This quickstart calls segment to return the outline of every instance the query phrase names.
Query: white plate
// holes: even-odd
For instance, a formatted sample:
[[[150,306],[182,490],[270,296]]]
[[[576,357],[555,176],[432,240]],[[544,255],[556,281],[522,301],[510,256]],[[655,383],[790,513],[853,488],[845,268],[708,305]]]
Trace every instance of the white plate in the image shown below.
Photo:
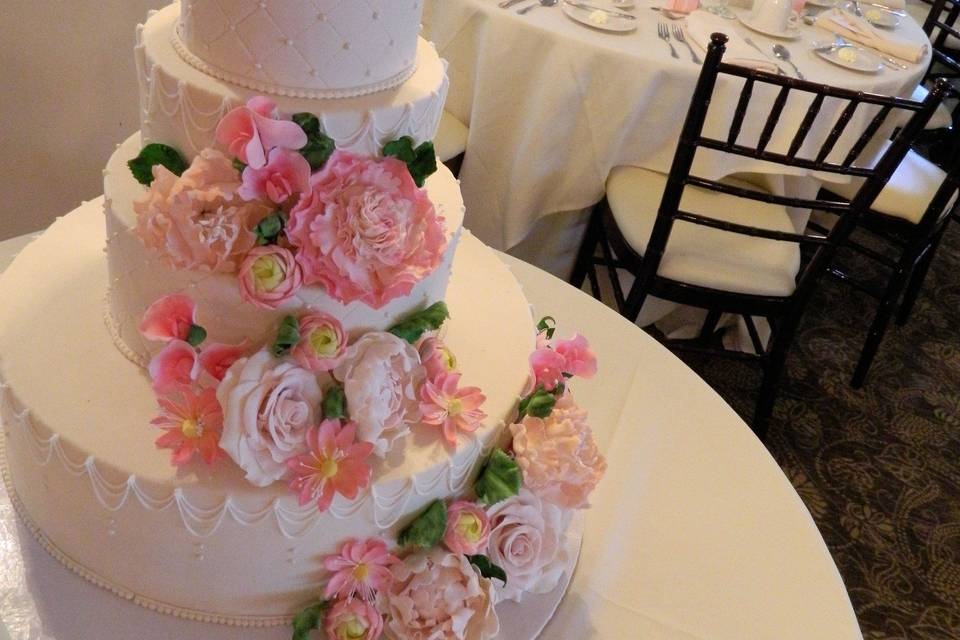
[[[871,24],[878,27],[889,29],[894,29],[899,26],[903,19],[902,15],[867,4],[861,3],[860,5],[864,18]]]
[[[622,18],[599,11],[593,11],[573,6],[563,1],[561,4],[564,13],[573,20],[592,28],[604,31],[615,32],[630,32],[637,29],[639,20]]]
[[[825,8],[833,8],[836,4],[837,0],[806,0],[805,4],[816,7]]]
[[[604,4],[608,5],[613,8],[619,10],[629,10],[635,8],[636,4],[635,0],[606,0]]]
[[[784,31],[774,31],[762,26],[753,24],[748,15],[741,15],[737,18],[744,26],[756,32],[767,36],[773,38],[789,40],[794,40],[800,37],[801,34],[798,26]]]
[[[852,70],[864,73],[880,73],[884,66],[881,59],[875,54],[865,49],[850,45],[824,52],[813,50],[816,55],[834,64]]]

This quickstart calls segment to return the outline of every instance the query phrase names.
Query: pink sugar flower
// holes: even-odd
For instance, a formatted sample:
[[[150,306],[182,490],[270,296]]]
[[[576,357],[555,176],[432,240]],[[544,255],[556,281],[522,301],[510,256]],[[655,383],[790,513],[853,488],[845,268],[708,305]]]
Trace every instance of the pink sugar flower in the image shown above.
[[[300,318],[299,323],[300,342],[292,349],[292,357],[302,368],[315,372],[329,371],[337,366],[347,347],[347,340],[341,323],[334,316],[319,312],[306,315]]]
[[[328,640],[376,640],[381,636],[383,629],[383,620],[381,615],[373,605],[362,600],[338,600],[326,613],[324,617],[324,627],[325,635]]]
[[[152,381],[154,391],[159,394],[166,394],[184,385],[189,385],[197,379],[201,370],[195,347],[181,340],[172,340],[159,352],[152,358],[148,366],[148,372]]]
[[[150,422],[166,432],[158,438],[155,443],[158,448],[173,449],[170,462],[176,466],[185,465],[197,453],[208,465],[212,464],[223,455],[219,442],[223,419],[222,411],[213,388],[196,391],[183,386],[169,396],[157,398],[162,413]]]
[[[429,337],[422,339],[418,347],[422,363],[426,371],[428,379],[435,380],[441,375],[455,372],[456,368],[456,359],[453,353],[445,344],[442,340],[436,337]]]
[[[168,295],[157,300],[148,307],[139,326],[140,333],[148,340],[167,342],[173,340],[187,340],[190,328],[196,322],[196,308],[192,299],[184,295]]]
[[[594,376],[597,371],[597,359],[586,338],[579,334],[574,334],[569,340],[557,340],[554,344],[554,349],[564,360],[563,372],[588,379]]]
[[[244,301],[264,309],[274,309],[294,296],[303,284],[302,270],[289,250],[278,245],[266,245],[253,248],[241,264],[238,274],[240,296]]]
[[[307,143],[307,137],[299,125],[291,121],[277,120],[275,103],[268,98],[257,96],[249,100],[245,106],[237,107],[225,115],[218,125],[215,134],[216,141],[227,147],[230,153],[248,165],[257,169],[264,167],[267,162],[267,154],[274,148],[298,150]]]
[[[226,372],[236,360],[244,356],[248,348],[248,344],[245,340],[242,344],[231,345],[220,343],[211,343],[204,346],[199,357],[200,366],[218,382],[222,380]]]
[[[326,586],[325,599],[344,598],[351,600],[357,595],[366,602],[373,602],[376,592],[388,588],[393,579],[389,567],[398,562],[398,558],[389,553],[385,542],[378,538],[361,539],[349,539],[341,546],[339,554],[329,555],[323,559],[324,567],[333,574]]]
[[[447,524],[443,539],[444,543],[450,551],[460,554],[473,555],[480,553],[484,553],[490,533],[490,524],[486,512],[478,505],[469,501],[461,500],[450,505],[447,512]]]
[[[566,361],[563,356],[547,346],[539,346],[530,356],[529,361],[535,380],[538,385],[542,384],[546,390],[551,391],[563,380],[563,374]]]
[[[310,166],[306,159],[298,153],[284,149],[276,148],[269,152],[269,159],[265,166],[258,168],[247,166],[242,172],[242,184],[238,190],[238,195],[245,200],[258,200],[265,199],[279,205],[304,192],[309,188]]]
[[[352,421],[341,425],[339,420],[324,420],[319,428],[311,426],[306,436],[307,452],[290,458],[285,462],[292,475],[289,485],[291,490],[298,494],[301,506],[316,500],[318,510],[322,512],[329,508],[336,492],[351,500],[356,499],[360,489],[368,486],[372,468],[364,461],[373,452],[373,446],[370,442],[355,441],[356,426]]]
[[[422,419],[424,424],[441,426],[445,440],[455,446],[457,431],[469,433],[475,432],[486,415],[480,408],[486,398],[478,387],[468,387],[458,388],[460,377],[459,373],[440,374],[435,380],[426,380],[420,390]]]

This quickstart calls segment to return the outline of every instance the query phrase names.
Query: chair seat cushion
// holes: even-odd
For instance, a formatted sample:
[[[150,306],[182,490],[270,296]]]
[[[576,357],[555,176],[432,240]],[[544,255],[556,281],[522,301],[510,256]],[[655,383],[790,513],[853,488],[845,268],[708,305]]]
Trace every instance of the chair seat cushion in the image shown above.
[[[447,111],[444,111],[442,115],[434,142],[435,150],[440,161],[445,162],[465,152],[469,131],[467,126]]]
[[[660,276],[685,283],[724,291],[754,295],[787,296],[793,293],[800,262],[798,243],[777,241],[729,232],[678,220],[674,225],[658,271]],[[634,167],[616,167],[609,176],[606,187],[608,200],[615,220],[627,243],[640,254],[644,254],[653,228],[666,180],[666,175]],[[778,231],[796,232],[784,207],[750,200],[695,187],[686,187],[681,202],[681,210],[720,220]],[[733,181],[728,181],[739,186],[754,187]]]
[[[926,130],[934,130],[952,127],[952,115],[948,107],[942,101],[925,127]],[[910,99],[919,102],[925,100],[929,92],[922,84],[916,87],[913,92]],[[905,123],[908,118],[903,118]]]
[[[944,171],[915,152],[911,150],[900,164],[873,204],[873,210],[893,217],[900,218],[914,224],[919,223],[932,199],[946,177]],[[855,195],[863,180],[855,179],[846,184],[826,185],[829,190],[849,200]],[[878,153],[878,157],[890,146],[888,141]]]

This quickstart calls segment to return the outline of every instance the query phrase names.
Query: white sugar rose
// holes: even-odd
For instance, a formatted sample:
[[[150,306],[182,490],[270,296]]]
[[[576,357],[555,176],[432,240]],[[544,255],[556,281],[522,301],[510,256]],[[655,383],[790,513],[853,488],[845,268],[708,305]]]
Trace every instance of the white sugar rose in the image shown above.
[[[569,520],[570,512],[556,505],[544,501],[523,487],[518,494],[496,504],[488,510],[490,526],[487,554],[492,562],[502,568],[508,577],[505,587],[497,582],[497,601],[512,600],[520,602],[524,593],[547,594],[556,587],[569,559],[564,544],[564,534]]]
[[[266,486],[282,478],[287,470],[285,460],[305,450],[307,429],[316,422],[316,412],[322,400],[322,392],[314,374],[289,362],[277,360],[268,350],[262,350],[248,358],[239,359],[231,365],[217,389],[217,398],[223,410],[224,422],[220,446],[246,473],[247,480],[257,486]]]
[[[371,332],[364,335],[348,348],[341,363],[334,371],[335,377],[343,382],[349,416],[358,426],[358,440],[374,443],[374,454],[382,458],[392,447],[395,440],[407,434],[410,426],[420,420],[419,390],[425,378],[425,371],[418,352],[411,344],[389,333]]]

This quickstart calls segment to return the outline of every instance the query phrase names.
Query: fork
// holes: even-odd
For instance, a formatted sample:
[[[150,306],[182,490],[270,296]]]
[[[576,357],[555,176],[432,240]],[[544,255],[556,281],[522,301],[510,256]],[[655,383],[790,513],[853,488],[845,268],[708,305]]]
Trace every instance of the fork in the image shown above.
[[[674,59],[679,59],[679,57],[670,41],[670,36],[669,29],[666,23],[660,22],[658,25],[658,36],[666,42],[670,48],[671,54]]]
[[[683,31],[680,25],[674,24],[672,29],[674,37],[677,41],[686,45],[691,55],[692,61],[697,64],[701,64],[701,60],[687,40]]]

